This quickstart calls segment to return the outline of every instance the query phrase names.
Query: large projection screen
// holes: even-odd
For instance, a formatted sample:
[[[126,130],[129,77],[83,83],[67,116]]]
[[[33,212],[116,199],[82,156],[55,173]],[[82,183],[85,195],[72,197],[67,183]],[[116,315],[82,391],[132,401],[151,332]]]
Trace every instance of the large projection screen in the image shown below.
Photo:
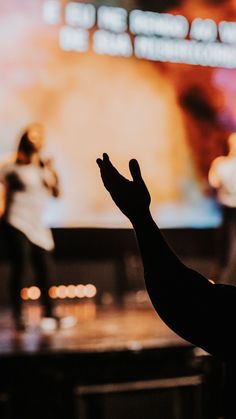
[[[98,28],[96,21],[89,31],[89,47],[82,51],[67,49],[60,39],[61,28],[65,26],[65,9],[69,2],[52,0],[50,5],[60,4],[60,16],[50,11],[44,0],[9,0],[0,4],[0,52],[1,62],[0,111],[0,157],[3,162],[15,149],[20,135],[29,124],[36,122],[44,125],[46,137],[45,156],[52,157],[60,178],[62,193],[60,198],[50,202],[45,215],[46,222],[53,227],[80,227],[125,228],[131,225],[114,205],[102,185],[95,159],[106,151],[120,170],[129,177],[128,168],[129,159],[134,157],[139,160],[144,177],[152,196],[152,214],[162,228],[201,228],[217,226],[221,221],[220,209],[208,182],[208,170],[213,159],[226,152],[227,137],[236,129],[235,101],[236,83],[236,69],[222,66],[198,65],[141,58],[130,53],[125,56],[97,53],[91,44],[92,37]],[[170,2],[162,12],[184,16],[190,24],[197,18],[212,20],[217,23],[234,20],[235,13],[233,2],[187,1]],[[128,1],[126,10],[139,9],[141,4]],[[112,6],[125,8],[126,2],[112,2]],[[94,2],[95,8],[101,7],[102,2]],[[135,34],[129,34],[132,41]]]

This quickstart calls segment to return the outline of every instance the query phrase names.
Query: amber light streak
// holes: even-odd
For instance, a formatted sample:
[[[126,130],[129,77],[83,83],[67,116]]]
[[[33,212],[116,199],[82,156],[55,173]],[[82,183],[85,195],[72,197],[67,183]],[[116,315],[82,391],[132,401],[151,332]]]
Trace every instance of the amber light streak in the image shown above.
[[[72,285],[72,284],[67,286],[65,285],[53,286],[49,288],[49,294],[50,298],[55,299],[73,299],[80,298],[78,299],[87,298],[92,298],[96,296],[97,292],[97,288],[93,284],[89,284],[83,285],[84,284]],[[41,297],[41,292],[39,288],[34,286],[28,288],[26,287],[21,290],[21,298],[26,301],[29,300],[37,300]]]
[[[29,288],[23,288],[21,291],[21,298],[24,300],[38,300],[40,298],[41,294],[41,292],[39,288],[35,286],[33,286]]]

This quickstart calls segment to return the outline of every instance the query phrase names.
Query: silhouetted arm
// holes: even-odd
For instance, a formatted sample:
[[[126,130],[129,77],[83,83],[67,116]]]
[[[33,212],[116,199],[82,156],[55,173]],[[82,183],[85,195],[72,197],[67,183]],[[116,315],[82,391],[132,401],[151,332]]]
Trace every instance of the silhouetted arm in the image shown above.
[[[55,169],[52,164],[52,162],[50,159],[43,161],[41,161],[41,164],[44,169],[45,175],[44,179],[44,183],[45,187],[49,190],[51,194],[54,198],[58,198],[60,195],[59,177]]]
[[[135,230],[143,262],[146,287],[151,300],[157,312],[166,324],[181,337],[211,353],[216,353],[223,357],[230,355],[232,339],[231,335],[234,322],[234,307],[236,307],[236,288],[232,287],[213,284],[200,274],[182,263],[164,239],[158,227],[152,218],[149,210],[150,202],[150,195],[141,176],[140,169],[136,160],[130,160],[130,171],[134,181],[130,181],[122,176],[111,163],[108,156],[104,154],[102,159],[97,159],[104,185],[121,211],[129,218]]]
[[[233,320],[235,314],[231,312],[236,303],[236,289],[230,287],[230,292],[228,296],[229,287],[227,286],[213,284],[207,279],[199,273],[191,269],[181,262],[166,242],[156,224],[150,215],[136,218],[131,221],[135,230],[143,262],[146,287],[153,305],[159,315],[167,325],[181,337],[213,354],[226,355],[232,340]],[[230,301],[234,295],[234,306]],[[228,314],[225,308],[229,309]],[[232,327],[230,331],[230,321]]]

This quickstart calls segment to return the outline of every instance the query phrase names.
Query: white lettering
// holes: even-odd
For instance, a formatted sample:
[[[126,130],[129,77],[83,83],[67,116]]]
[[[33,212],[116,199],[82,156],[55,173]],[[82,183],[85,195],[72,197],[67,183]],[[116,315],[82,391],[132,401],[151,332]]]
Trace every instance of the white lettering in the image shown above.
[[[72,2],[67,4],[65,11],[65,19],[67,24],[71,26],[75,26],[86,29],[92,28],[95,25],[96,21],[96,11],[95,7],[91,4],[84,4]]]
[[[159,13],[151,12],[143,12],[139,10],[133,10],[130,14],[130,29],[131,33],[136,34],[151,35],[155,35],[164,37],[183,38],[187,36],[189,29],[189,24],[187,20],[184,16],[178,15],[163,14]]]
[[[228,43],[232,43],[236,44],[236,23],[234,22],[227,22],[223,21],[219,23],[219,32],[220,40],[223,42]]]
[[[89,33],[87,30],[81,29],[77,29],[66,26],[60,29],[59,40],[60,46],[63,50],[67,51],[71,51],[84,52],[88,49],[89,43]]]
[[[98,8],[98,16],[97,21],[99,29],[103,29],[117,33],[125,32],[127,29],[127,23],[128,13],[125,9],[116,7],[112,7],[102,6]]]
[[[198,41],[162,39],[146,37],[144,36],[137,36],[135,39],[135,49],[134,49],[136,57],[156,61],[182,63],[214,67],[236,68],[236,50],[232,47],[218,42],[212,43],[199,43]]]
[[[196,40],[208,42],[212,42],[216,41],[218,33],[217,26],[215,22],[211,19],[205,19],[198,18],[194,19],[191,26],[190,35],[191,38]]]
[[[43,4],[43,16],[44,22],[51,25],[58,24],[61,22],[61,6],[60,1],[56,0],[46,0]]]
[[[127,33],[120,34],[116,34],[102,30],[99,30],[94,33],[94,42],[93,47],[94,51],[98,54],[104,54],[113,56],[117,56],[130,57],[133,53],[133,49],[130,37]]]

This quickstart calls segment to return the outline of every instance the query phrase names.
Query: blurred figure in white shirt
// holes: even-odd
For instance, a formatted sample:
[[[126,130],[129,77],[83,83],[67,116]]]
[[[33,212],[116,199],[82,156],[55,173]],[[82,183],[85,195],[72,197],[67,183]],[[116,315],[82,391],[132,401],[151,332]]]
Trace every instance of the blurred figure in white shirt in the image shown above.
[[[16,154],[12,161],[2,165],[0,169],[1,203],[1,220],[2,228],[9,256],[11,272],[10,277],[10,295],[15,325],[17,329],[24,329],[24,323],[22,317],[22,303],[20,294],[27,265],[29,261],[34,269],[35,279],[41,290],[42,303],[44,308],[44,317],[54,318],[51,300],[48,294],[49,280],[49,264],[48,257],[54,246],[54,242],[51,230],[43,224],[43,214],[47,200],[50,196],[59,197],[59,185],[57,173],[53,167],[51,161],[42,159],[41,152],[44,142],[44,132],[43,127],[39,124],[33,124],[24,132],[20,139]]]
[[[212,163],[209,172],[209,183],[216,191],[217,199],[222,209],[222,224],[220,230],[219,241],[218,245],[219,253],[218,251],[219,273],[218,282],[236,285],[236,133],[232,133],[228,139],[228,154],[226,155],[217,157]]]

